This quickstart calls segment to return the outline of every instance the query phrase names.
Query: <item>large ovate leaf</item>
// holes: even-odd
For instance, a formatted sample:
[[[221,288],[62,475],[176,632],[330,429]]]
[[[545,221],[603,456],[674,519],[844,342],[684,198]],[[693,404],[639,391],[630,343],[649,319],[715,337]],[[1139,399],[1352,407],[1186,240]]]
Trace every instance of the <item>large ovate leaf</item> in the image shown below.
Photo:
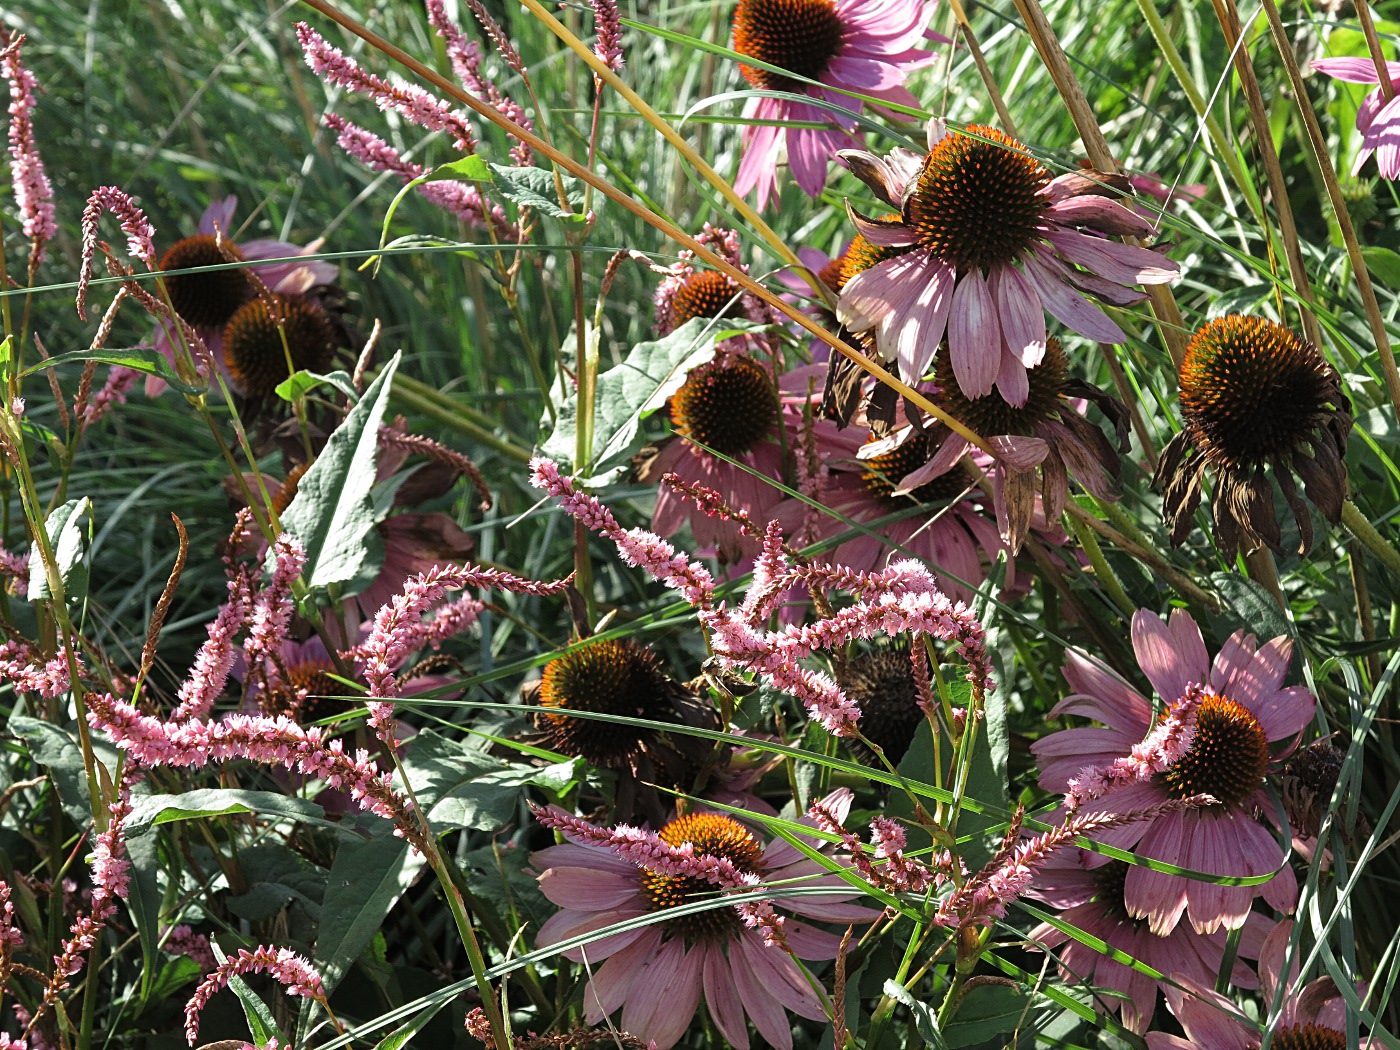
[[[314,802],[273,792],[235,789],[200,789],[180,794],[159,794],[134,797],[126,827],[129,835],[139,835],[154,826],[171,822],[238,814],[252,813],[333,827],[334,823],[325,821],[322,808]]]
[[[402,355],[397,352],[331,437],[299,484],[296,496],[280,518],[284,530],[303,544],[308,555],[303,577],[310,587],[325,587],[335,584],[350,586],[367,584],[383,558],[383,545],[375,529],[378,519],[371,494],[376,478],[379,427],[387,407],[393,377]]]
[[[8,731],[23,740],[33,760],[48,771],[65,812],[76,826],[85,827],[92,820],[91,803],[88,793],[83,757],[76,738],[64,729],[42,720],[26,716],[17,715],[11,717],[7,723]]]
[[[717,340],[754,327],[750,322],[694,318],[662,339],[636,344],[622,362],[602,373],[597,380],[592,447],[592,464],[582,482],[594,486],[609,484],[621,477],[632,454],[636,452],[641,421],[656,411],[680,388],[690,370],[708,360],[713,354]],[[575,467],[578,404],[576,392],[572,391],[558,407],[558,418],[540,451],[558,461]],[[567,358],[575,357],[576,338],[571,334],[566,342]],[[585,337],[593,340],[597,334],[590,330]]]
[[[86,597],[88,582],[87,553],[92,504],[88,498],[67,501],[49,514],[45,527],[66,600],[70,602],[79,601]],[[28,595],[31,600],[52,599],[49,580],[38,543],[30,545]]]

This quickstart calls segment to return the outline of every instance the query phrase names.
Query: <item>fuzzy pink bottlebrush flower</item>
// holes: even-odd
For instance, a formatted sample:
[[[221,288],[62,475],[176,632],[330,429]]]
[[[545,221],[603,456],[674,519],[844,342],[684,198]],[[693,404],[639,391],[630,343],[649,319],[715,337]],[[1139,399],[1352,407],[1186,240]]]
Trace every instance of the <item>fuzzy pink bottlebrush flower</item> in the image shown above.
[[[592,966],[592,975],[584,994],[585,1020],[592,1025],[621,1008],[620,1027],[664,1050],[675,1045],[689,1028],[703,996],[712,1020],[730,1046],[748,1050],[750,1020],[765,1046],[788,1050],[793,1046],[788,1011],[813,1020],[826,1020],[826,1011],[794,959],[834,959],[840,939],[789,916],[781,917],[780,932],[763,923],[750,927],[733,904],[667,919],[563,951],[566,958]],[[598,829],[571,817],[562,829],[569,841],[532,855],[543,894],[562,909],[545,922],[537,939],[542,947],[618,923],[710,898],[725,884],[764,885],[768,882],[832,890],[761,901],[770,912],[774,905],[803,918],[844,923],[871,922],[880,913],[848,902],[858,893],[786,842],[765,843],[735,819],[712,813],[693,812],[673,820],[656,833]],[[853,796],[843,788],[823,801],[841,820],[848,813]],[[787,950],[769,941],[780,937]],[[815,849],[825,844],[808,838]]]
[[[46,243],[58,233],[52,187],[34,137],[33,112],[38,81],[22,62],[23,36],[4,31],[0,38],[0,75],[8,82],[10,99],[8,138],[11,161],[11,180],[16,203],[20,213],[23,233],[31,241],[30,273],[45,259]]]
[[[1178,924],[1166,937],[1153,934],[1147,922],[1128,913],[1122,890],[1130,865],[1118,860],[1087,866],[1093,854],[1076,848],[1056,854],[1043,865],[1027,894],[1057,909],[1057,918],[1164,975],[1179,975],[1211,986],[1223,962],[1227,932],[1198,933],[1187,924]],[[1105,993],[1097,1001],[1103,1009],[1120,1011],[1124,1027],[1141,1035],[1151,1021],[1165,983],[1114,960],[1050,924],[1044,922],[1029,932],[1029,941],[1054,951],[1062,978],[1068,982],[1083,982]],[[1238,955],[1243,958],[1258,958],[1263,934],[1260,921],[1246,920]],[[1258,984],[1252,970],[1238,958],[1231,972],[1231,983],[1237,988],[1253,988]]]
[[[1356,115],[1356,130],[1361,133],[1362,148],[1358,152],[1352,174],[1357,175],[1368,159],[1374,154],[1379,174],[1389,180],[1400,179],[1400,94],[1387,102],[1380,87],[1365,98]],[[1327,58],[1313,61],[1312,69],[1348,83],[1359,84],[1380,84],[1380,75],[1372,58],[1368,56]],[[1400,62],[1385,62],[1386,74],[1393,88],[1400,89]]]
[[[729,318],[742,319],[765,325],[775,324],[778,315],[760,298],[744,290],[726,275],[718,271],[698,268],[693,264],[694,253],[687,249],[678,253],[677,261],[664,268],[656,268],[662,277],[653,297],[656,335],[665,336],[694,318],[720,319]],[[744,273],[749,273],[749,267],[743,262],[740,242],[736,231],[706,223],[695,240]],[[739,351],[753,344],[752,336],[739,336],[720,344],[721,349]]]
[[[259,947],[253,950],[242,949],[222,963],[203,981],[185,1007],[186,1022],[185,1029],[189,1044],[193,1046],[197,1039],[200,1013],[210,998],[229,983],[232,978],[254,973],[267,973],[284,986],[287,994],[325,1002],[325,993],[320,976],[308,960],[287,948]]]
[[[937,120],[929,123],[927,156],[897,149],[884,158],[860,150],[840,153],[880,199],[899,214],[874,220],[850,211],[859,233],[888,256],[850,278],[838,299],[838,317],[853,333],[874,330],[880,355],[897,363],[902,377],[915,380],[925,375],[945,335],[952,371],[965,397],[979,398],[995,389],[1008,404],[1023,405],[1029,396],[1028,370],[1041,362],[1047,345],[1046,311],[1081,336],[1117,344],[1127,336],[1085,293],[1120,306],[1146,298],[1136,285],[1168,283],[1179,275],[1179,266],[1156,252],[1108,239],[1117,235],[1148,235],[1152,225],[1129,207],[1102,194],[1100,182],[1075,171],[1056,178],[1017,141],[986,125],[970,126],[966,132],[949,131]]]
[[[1348,1007],[1345,999],[1331,977],[1320,977],[1300,987],[1298,964],[1288,953],[1294,923],[1284,919],[1267,934],[1259,955],[1259,988],[1266,1011],[1281,996],[1282,1010],[1268,1025],[1271,1046],[1284,1050],[1341,1050],[1348,1046]],[[1237,1004],[1212,990],[1212,982],[1183,974],[1174,976],[1176,986],[1163,987],[1170,1010],[1184,1030],[1185,1037],[1153,1032],[1145,1035],[1149,1050],[1259,1050],[1262,1044],[1261,1026],[1242,1012]],[[1363,1050],[1376,1050],[1388,1044],[1375,1035],[1363,1037],[1353,1045]]]
[[[1236,631],[1211,662],[1198,625],[1185,611],[1175,610],[1166,624],[1149,610],[1139,610],[1132,620],[1132,638],[1139,665],[1165,705],[1164,718],[1173,735],[1153,734],[1159,725],[1149,701],[1113,672],[1071,650],[1063,673],[1074,692],[1052,711],[1052,716],[1074,714],[1094,719],[1101,727],[1065,729],[1042,738],[1031,747],[1040,764],[1040,787],[1069,794],[1068,803],[1082,812],[1144,810],[1203,793],[1218,801],[1203,808],[1173,812],[1103,834],[1103,841],[1155,859],[1219,876],[1278,875],[1258,886],[1214,885],[1133,865],[1124,879],[1124,902],[1129,916],[1147,919],[1154,935],[1167,936],[1185,915],[1199,933],[1241,927],[1257,894],[1275,909],[1289,910],[1296,901],[1297,883],[1276,837],[1254,814],[1275,812],[1263,784],[1274,763],[1273,746],[1282,743],[1290,748],[1314,715],[1315,698],[1304,686],[1283,687],[1291,655],[1291,641],[1281,636],[1259,647],[1252,635]],[[1173,729],[1183,703],[1195,706],[1194,718]]]
[[[246,261],[249,266],[193,273],[172,273],[163,278],[174,311],[203,339],[217,365],[224,369],[224,331],[231,320],[260,293],[259,284],[282,296],[300,296],[319,286],[332,283],[338,275],[337,264],[304,258],[320,250],[320,240],[303,245],[272,239],[232,240],[238,197],[232,195],[211,201],[202,214],[195,234],[173,243],[160,258],[159,270],[174,271]],[[152,347],[174,365],[181,337],[168,318],[159,318],[152,339]],[[146,396],[156,397],[167,388],[166,381],[156,376],[145,377]]]
[[[933,0],[740,0],[733,18],[733,50],[818,83],[810,84],[790,76],[742,64],[739,70],[754,89],[802,95],[858,113],[867,105],[843,90],[917,109],[918,103],[904,85],[909,73],[933,61],[936,56],[921,47],[933,9]],[[856,120],[824,107],[788,98],[754,98],[747,101],[743,117],[750,122],[743,131],[744,154],[734,186],[741,195],[756,190],[759,209],[766,206],[776,187],[779,162],[785,150],[793,179],[811,198],[819,195],[825,184],[830,160],[842,148],[859,145]],[[812,122],[816,127],[792,126]]]
[[[82,242],[79,280],[75,298],[76,311],[81,319],[87,319],[86,302],[88,288],[95,269],[98,240],[98,223],[103,214],[109,212],[117,217],[123,231],[127,236],[127,252],[131,257],[141,260],[149,270],[157,269],[157,257],[154,243],[155,229],[143,211],[128,194],[116,187],[104,186],[93,191],[81,217]]]

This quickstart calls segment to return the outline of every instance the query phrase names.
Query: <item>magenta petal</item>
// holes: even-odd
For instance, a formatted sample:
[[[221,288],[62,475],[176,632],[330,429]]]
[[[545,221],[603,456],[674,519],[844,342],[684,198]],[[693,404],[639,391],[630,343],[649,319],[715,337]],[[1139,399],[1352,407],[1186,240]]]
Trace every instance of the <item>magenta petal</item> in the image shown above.
[[[916,250],[879,263],[857,274],[848,281],[838,298],[837,311],[838,319],[852,331],[859,332],[875,327],[894,310],[901,309],[916,297],[920,289],[909,282],[910,275],[924,263],[929,253]]]
[[[731,946],[731,953],[737,951],[745,956],[751,970],[758,976],[763,987],[786,1009],[813,1020],[826,1019],[826,1014],[819,999],[799,971],[797,965],[788,954],[780,949],[768,946],[755,933],[747,932]]]
[[[1015,407],[1023,406],[1029,397],[1029,378],[1026,367],[1009,348],[1003,347],[996,383],[997,392],[1005,402]]]
[[[1035,468],[1044,460],[1049,451],[1049,445],[1041,438],[1006,435],[998,435],[990,438],[988,442],[998,459],[1011,469],[1024,472]]]
[[[704,954],[702,977],[705,999],[712,1019],[722,1035],[737,1050],[748,1050],[750,1043],[743,1005],[736,987],[732,971],[719,944],[702,947]]]
[[[775,1050],[792,1050],[791,1026],[786,1013],[778,1002],[769,994],[758,975],[754,973],[745,953],[737,949],[737,942],[731,942],[729,961],[743,1006],[762,1038]]]
[[[1081,194],[1051,204],[1045,211],[1062,225],[1079,225],[1091,227],[1101,232],[1116,235],[1134,234],[1141,235],[1150,233],[1153,225],[1143,216],[1119,203],[1099,194]]]
[[[637,979],[660,948],[660,931],[653,928],[651,936],[639,940],[615,954],[600,966],[595,966],[593,977],[585,991],[584,1000],[587,1022],[592,1024],[613,1013],[628,1000]],[[590,963],[595,958],[589,954]]]
[[[552,867],[540,875],[538,881],[541,892],[552,902],[563,908],[598,911],[616,908],[636,899],[639,893],[635,872],[630,875],[584,868]]]
[[[1062,672],[1067,682],[1074,691],[1096,701],[1096,711],[1081,703],[1081,697],[1071,696],[1057,705],[1052,714],[1057,716],[1072,712],[1093,718],[1136,739],[1144,737],[1152,724],[1152,705],[1123,679],[1105,665],[1075,650],[1069,650]]]
[[[752,191],[757,190],[756,203],[760,209],[765,208],[776,183],[776,174],[780,149],[779,133],[784,129],[773,125],[762,125],[755,128],[752,138],[747,141],[734,185],[735,191],[743,197]]]
[[[701,967],[704,954],[698,949],[688,951],[681,939],[672,939],[666,942],[635,982],[633,990],[623,1007],[622,1028],[644,1040],[655,1040],[658,1050],[667,1050],[676,1044],[694,1019],[702,990]]]
[[[1204,643],[1200,649],[1201,664],[1196,663],[1196,653],[1188,648],[1184,651],[1177,643],[1176,633],[1150,611],[1140,609],[1133,617],[1131,631],[1133,646],[1140,666],[1158,694],[1168,704],[1174,703],[1183,696],[1190,685],[1204,682],[1206,678]]]
[[[1282,684],[1291,660],[1292,641],[1285,636],[1278,636],[1257,650],[1253,657],[1230,681],[1228,687],[1231,698],[1251,708],[1264,697],[1278,690]]]
[[[1025,274],[1036,288],[1046,310],[1055,318],[1079,334],[1101,342],[1120,343],[1126,340],[1125,334],[1105,313],[1064,282],[1048,265],[1046,259],[1037,253],[1024,259]]]
[[[1179,267],[1172,261],[1151,250],[1110,240],[1071,230],[1051,228],[1045,236],[1064,258],[1083,267],[1091,273],[1122,285],[1169,283],[1180,275]]]
[[[1186,907],[1188,880],[1135,864],[1128,869],[1124,885],[1124,902],[1129,913],[1148,920],[1151,931],[1158,936],[1167,936],[1175,929]],[[1138,851],[1142,856],[1171,863],[1181,863],[1185,855],[1192,814],[1170,813],[1156,819],[1138,844]]]
[[[1043,306],[1033,285],[1017,268],[1008,265],[992,270],[989,283],[995,301],[1005,347],[1027,368],[1034,367],[1043,359],[1046,348],[1047,332]],[[1012,404],[1024,404],[1024,399],[1013,401],[1003,389],[1003,397]]]
[[[1314,60],[1311,65],[1312,70],[1349,83],[1364,84],[1378,84],[1380,79],[1374,61],[1369,57],[1334,57]],[[1400,63],[1387,63],[1395,68],[1388,70],[1393,78],[1400,76]]]
[[[198,233],[205,236],[213,236],[217,233],[224,238],[230,238],[234,232],[232,226],[238,199],[235,194],[223,198],[211,201],[201,216],[198,226]]]
[[[847,215],[859,234],[872,244],[883,246],[906,246],[916,244],[918,240],[918,233],[898,219],[878,220],[869,218],[860,213],[847,201]]]
[[[1203,814],[1193,826],[1184,865],[1214,875],[1239,876],[1250,874],[1239,853],[1240,824],[1253,819],[1228,811],[1219,813],[1213,810]],[[1188,901],[1187,915],[1197,933],[1211,933],[1223,926],[1227,929],[1238,929],[1248,916],[1255,892],[1251,887],[1222,885],[1191,880],[1187,891]]]
[[[961,390],[968,398],[978,398],[990,393],[996,380],[1000,365],[1001,336],[995,306],[985,280],[979,272],[974,271],[962,275],[952,298],[951,315],[948,322],[948,341],[951,365]]]

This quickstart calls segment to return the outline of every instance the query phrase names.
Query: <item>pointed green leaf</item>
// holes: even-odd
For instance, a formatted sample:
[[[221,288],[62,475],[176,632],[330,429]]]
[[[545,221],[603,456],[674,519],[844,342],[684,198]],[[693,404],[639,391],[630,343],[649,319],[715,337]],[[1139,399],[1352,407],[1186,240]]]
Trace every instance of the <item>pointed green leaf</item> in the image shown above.
[[[63,588],[66,602],[81,601],[87,594],[88,574],[86,559],[89,528],[91,524],[91,502],[86,498],[69,501],[54,509],[48,517],[45,527]],[[28,595],[31,600],[41,600],[53,597],[49,587],[49,581],[38,544],[33,544],[30,550]]]

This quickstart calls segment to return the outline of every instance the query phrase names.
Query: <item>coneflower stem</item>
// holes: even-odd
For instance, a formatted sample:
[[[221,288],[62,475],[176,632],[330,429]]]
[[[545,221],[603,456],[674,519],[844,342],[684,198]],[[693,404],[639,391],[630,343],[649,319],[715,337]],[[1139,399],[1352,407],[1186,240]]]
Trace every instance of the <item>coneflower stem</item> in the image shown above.
[[[1084,523],[1071,516],[1070,521],[1072,530],[1089,560],[1095,576],[1103,587],[1108,596],[1122,613],[1131,618],[1136,611],[1136,606],[1128,597],[1116,575],[1108,564],[1095,535]]]
[[[1245,554],[1244,559],[1249,577],[1269,591],[1281,610],[1286,614],[1288,613],[1288,604],[1282,592],[1275,562],[1271,551],[1263,546]]]
[[[1387,103],[1395,97],[1395,90],[1390,78],[1389,71],[1371,15],[1368,0],[1354,0],[1354,7],[1379,78],[1379,87],[1383,98]]]
[[[1400,552],[1378,532],[1352,500],[1343,501],[1341,519],[1343,524],[1355,537],[1364,546],[1393,573],[1400,577]]]
[[[1339,227],[1380,359],[1383,378],[1396,415],[1400,418],[1400,376],[1384,320],[1354,226],[1329,153],[1327,143],[1307,93],[1307,87],[1285,27],[1274,0],[1262,0],[1277,50],[1288,74],[1295,104],[1302,118]]]
[[[1072,517],[1081,521],[1124,551],[1133,555],[1156,572],[1171,586],[1189,600],[1210,611],[1218,611],[1221,607],[1219,601],[1192,581],[1185,574],[1149,548],[1139,544],[1072,501],[1066,505],[1066,510]]]
[[[1365,569],[1364,560],[1358,548],[1360,542],[1354,539],[1348,546],[1348,566],[1362,639],[1367,642],[1375,642],[1376,632]],[[1376,653],[1372,652],[1364,657],[1371,683],[1378,681],[1381,671],[1379,659]]]

